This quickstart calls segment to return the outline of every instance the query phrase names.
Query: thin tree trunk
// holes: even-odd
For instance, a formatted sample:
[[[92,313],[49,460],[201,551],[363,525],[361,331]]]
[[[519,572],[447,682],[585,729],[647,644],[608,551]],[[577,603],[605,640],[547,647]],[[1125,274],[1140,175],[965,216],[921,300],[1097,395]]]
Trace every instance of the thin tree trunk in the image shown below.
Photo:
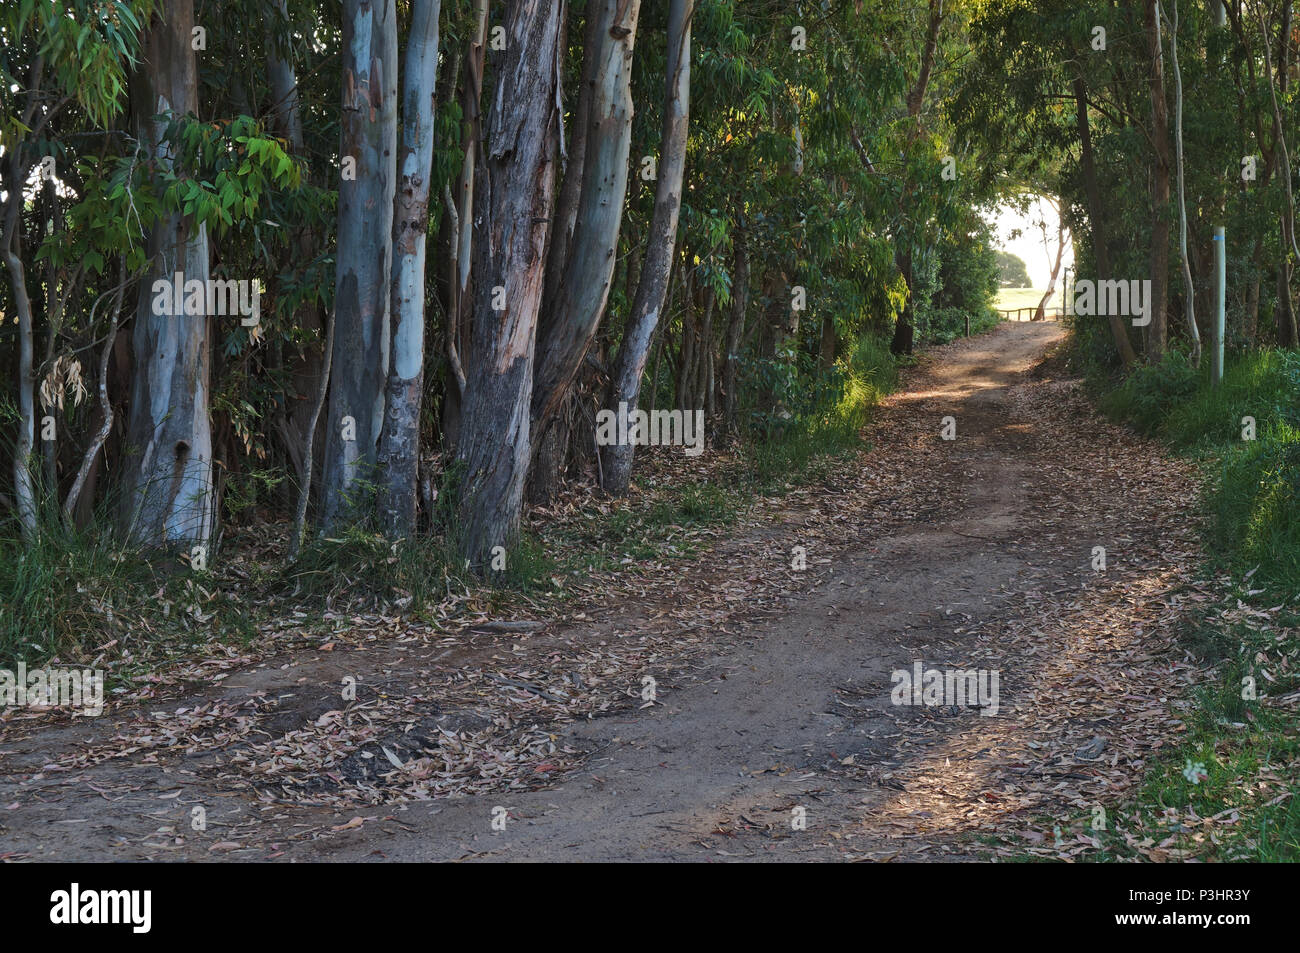
[[[397,80],[397,26],[394,0],[344,0],[342,156],[355,160],[356,180],[345,177],[339,183],[333,369],[323,467],[322,522],[326,528],[368,516],[365,496],[375,480],[378,446],[383,421],[386,376],[389,365],[393,222],[396,166]]]
[[[697,348],[696,368],[693,376],[692,401],[684,410],[690,411],[706,409],[709,379],[708,371],[710,356],[713,349],[713,315],[716,305],[716,293],[711,285],[706,287],[704,304]]]
[[[642,376],[667,294],[675,256],[689,122],[691,51],[691,21],[694,11],[694,0],[672,0],[668,22],[665,94],[655,206],[640,278],[614,366],[608,403],[616,411],[624,402],[629,413],[638,408]],[[607,491],[616,495],[625,494],[630,484],[635,448],[631,443],[612,446],[606,458],[605,484]]]
[[[609,294],[625,197],[633,108],[631,96],[632,61],[640,0],[597,0],[589,5],[589,16],[598,18],[600,44],[586,54],[595,56],[588,136],[583,159],[582,189],[573,234],[557,294],[543,314],[537,337],[537,375],[532,398],[532,434],[540,437],[574,379],[601,320]]]
[[[326,400],[330,377],[335,329],[335,322],[332,315],[326,315],[326,326],[322,365],[317,392],[311,408],[309,425],[305,431],[304,457],[309,461],[313,459],[313,447],[319,419]],[[312,466],[306,466],[299,490],[288,554],[289,562],[296,561],[305,542],[308,509],[310,500],[313,472]]]
[[[438,24],[441,0],[413,0],[403,86],[402,138],[393,226],[393,259],[391,285],[392,352],[386,390],[386,410],[378,457],[382,469],[379,507],[381,528],[392,538],[413,535],[416,525],[417,474],[420,442],[419,426],[423,379],[425,312],[425,265],[434,131],[434,101],[438,56]]]
[[[473,565],[482,569],[496,546],[508,547],[517,535],[525,480],[531,452],[530,409],[536,329],[543,288],[548,224],[553,213],[555,180],[554,158],[559,126],[556,91],[562,7],[542,0],[511,0],[504,23],[507,47],[497,70],[498,85],[490,117],[484,169],[477,186],[476,295],[471,344],[466,365],[467,384],[456,460],[464,470],[458,505],[460,546]]]
[[[1055,286],[1062,262],[1065,239],[1065,226],[1061,208],[1058,204],[1049,199],[1048,203],[1056,212],[1058,227],[1058,236],[1056,252],[1051,268],[1048,285],[1044,295],[1040,301],[1035,314],[1035,320],[1045,320],[1045,307],[1055,293]],[[1043,222],[1044,242],[1046,247],[1046,224]]]
[[[125,289],[128,283],[125,256],[121,256],[117,286],[107,294],[113,294],[113,302],[109,326],[99,361],[97,380],[97,396],[102,418],[98,429],[84,455],[82,461],[64,502],[62,511],[65,524],[70,529],[75,525],[75,513],[88,478],[98,455],[111,433],[114,421],[114,411],[108,395],[108,371],[111,355],[115,344]],[[92,306],[89,324],[93,329],[95,307]]]
[[[271,110],[275,128],[288,140],[294,153],[302,154],[304,145],[297,79],[292,62],[282,54],[275,41],[277,32],[268,25],[267,34],[267,68],[271,99]],[[282,20],[288,21],[287,0],[268,0],[268,5],[273,11],[272,15]]]
[[[19,136],[18,141],[9,145],[3,158],[7,166],[3,203],[3,223],[0,229],[0,252],[5,260],[18,319],[19,349],[19,427],[14,451],[15,505],[22,535],[29,541],[35,536],[37,525],[37,510],[34,484],[30,469],[30,460],[35,439],[34,348],[32,310],[19,245],[22,212],[25,201],[25,187],[32,164],[28,159],[26,145]],[[31,65],[26,105],[20,117],[16,117],[20,129],[32,129],[41,95],[45,63],[44,56],[37,55]]]
[[[1300,252],[1295,233],[1296,206],[1291,184],[1291,170],[1277,86],[1286,92],[1291,14],[1291,3],[1283,3],[1283,17],[1280,39],[1282,49],[1277,73],[1278,83],[1274,84],[1269,39],[1262,6],[1256,8],[1262,39],[1266,75],[1270,91],[1277,154],[1281,161],[1281,169],[1287,204],[1280,221],[1282,248],[1281,259],[1278,266],[1278,315],[1277,332],[1279,347],[1293,347],[1300,343],[1300,334],[1290,289],[1293,261],[1300,258]]]
[[[561,167],[553,226],[549,234],[548,257],[543,302],[545,311],[558,299],[570,258],[571,246],[577,223],[584,182],[584,172],[589,134],[591,127],[590,116],[596,84],[596,70],[603,50],[608,50],[608,38],[602,43],[602,20],[594,3],[587,3],[582,44],[583,58],[579,87],[566,137],[565,127],[561,125],[560,148]],[[567,22],[562,25],[561,49],[567,49]],[[559,94],[563,98],[564,89],[560,87]]]
[[[677,359],[674,408],[685,409],[691,402],[690,386],[693,376],[698,322],[696,316],[694,285],[693,277],[688,273],[683,284],[683,309],[681,321],[682,330]]]
[[[33,322],[30,297],[27,289],[24,268],[20,255],[11,247],[4,249],[18,320],[19,350],[19,420],[18,437],[14,451],[15,503],[23,538],[29,541],[36,535],[37,511],[34,482],[30,468],[30,464],[34,443],[35,426]]]
[[[1172,0],[1172,17],[1170,21],[1170,38],[1171,60],[1175,81],[1175,144],[1180,233],[1180,255],[1184,289],[1185,313],[1191,345],[1191,358],[1193,366],[1199,366],[1201,355],[1201,343],[1195,316],[1195,292],[1188,251],[1187,220],[1183,147],[1183,97],[1182,78],[1178,58],[1177,34],[1179,22],[1177,0]]]
[[[1145,11],[1145,25],[1148,39],[1150,96],[1151,100],[1153,155],[1151,263],[1152,282],[1150,299],[1147,304],[1150,312],[1150,322],[1146,327],[1146,356],[1149,361],[1159,361],[1167,348],[1166,314],[1168,295],[1168,286],[1170,175],[1170,153],[1168,139],[1168,118],[1164,77],[1159,5],[1159,0],[1147,0]]]
[[[1258,336],[1258,321],[1262,282],[1261,278],[1263,242],[1262,234],[1257,233],[1254,240],[1253,252],[1251,258],[1251,268],[1243,320],[1242,334],[1249,347],[1255,347]]]
[[[286,366],[288,380],[277,423],[291,463],[295,468],[300,486],[315,463],[303,450],[307,441],[306,427],[312,418],[313,402],[305,396],[316,392],[324,356],[314,344],[277,348],[276,364]],[[289,143],[291,153],[296,156],[305,156],[300,99],[294,65],[276,39],[281,31],[271,26],[269,16],[288,23],[287,0],[266,0],[269,13],[267,28],[267,71],[270,90],[272,129]],[[316,255],[318,239],[310,228],[299,228],[294,242],[298,265],[310,263]],[[297,326],[317,337],[324,323],[319,306],[313,303],[302,306],[294,317]]]

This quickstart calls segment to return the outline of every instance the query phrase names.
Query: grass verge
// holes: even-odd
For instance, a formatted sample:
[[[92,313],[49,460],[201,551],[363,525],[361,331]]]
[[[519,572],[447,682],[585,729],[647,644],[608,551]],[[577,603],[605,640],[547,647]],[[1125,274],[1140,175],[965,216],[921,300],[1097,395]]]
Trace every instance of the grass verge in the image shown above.
[[[1103,862],[1134,859],[1300,861],[1300,725],[1300,665],[1300,452],[1300,354],[1264,350],[1231,357],[1221,386],[1211,384],[1208,366],[1193,368],[1184,354],[1172,352],[1159,364],[1141,367],[1099,399],[1107,414],[1202,462],[1205,482],[1199,503],[1206,516],[1206,572],[1222,598],[1202,610],[1182,633],[1186,647],[1210,666],[1211,679],[1196,692],[1187,716],[1184,743],[1155,760],[1137,797],[1107,829],[1091,831],[1101,849],[1089,859]]]

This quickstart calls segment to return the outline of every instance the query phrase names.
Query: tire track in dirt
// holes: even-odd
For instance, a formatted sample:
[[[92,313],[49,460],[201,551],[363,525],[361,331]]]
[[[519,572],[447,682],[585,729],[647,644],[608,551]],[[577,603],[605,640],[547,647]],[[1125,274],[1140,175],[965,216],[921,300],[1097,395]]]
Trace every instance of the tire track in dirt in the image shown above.
[[[849,469],[838,500],[787,508],[719,550],[751,550],[750,562],[781,572],[793,546],[808,545],[811,588],[791,586],[778,613],[738,604],[722,623],[729,634],[702,632],[684,678],[664,659],[658,704],[550,728],[558,745],[588,753],[582,764],[544,788],[362,807],[278,806],[272,823],[265,799],[235,790],[184,759],[153,767],[137,758],[117,769],[148,793],[138,797],[81,792],[80,814],[117,815],[113,824],[47,833],[30,829],[35,819],[53,827],[54,808],[27,818],[25,831],[0,812],[0,851],[33,846],[32,856],[117,856],[103,840],[140,845],[166,791],[180,784],[239,832],[237,853],[212,852],[211,844],[177,837],[169,856],[302,859],[757,860],[965,858],[987,849],[973,835],[1006,839],[1043,813],[1059,819],[1073,839],[1072,817],[1115,802],[1140,776],[1145,751],[1178,728],[1177,696],[1196,671],[1169,648],[1171,592],[1195,558],[1194,526],[1180,512],[1195,476],[1087,411],[1075,383],[1032,371],[1063,332],[1048,323],[1011,325],[940,350],[889,400],[872,428],[873,448]],[[928,667],[999,671],[999,714],[984,718],[977,709],[892,705],[890,673],[921,661]],[[708,553],[685,571],[680,592],[655,591],[596,626],[570,622],[563,633],[575,645],[648,624],[676,601],[735,584]],[[1094,545],[1108,546],[1109,570],[1096,574],[1088,563]],[[238,675],[224,692],[233,701],[259,681]],[[1073,753],[1099,737],[1104,755],[1081,763]],[[956,417],[957,440],[940,440],[940,419]],[[509,811],[504,832],[490,827],[497,806]],[[791,828],[795,809],[805,812],[806,830]],[[218,746],[210,757],[224,766],[230,754]],[[261,676],[264,691],[289,683]]]

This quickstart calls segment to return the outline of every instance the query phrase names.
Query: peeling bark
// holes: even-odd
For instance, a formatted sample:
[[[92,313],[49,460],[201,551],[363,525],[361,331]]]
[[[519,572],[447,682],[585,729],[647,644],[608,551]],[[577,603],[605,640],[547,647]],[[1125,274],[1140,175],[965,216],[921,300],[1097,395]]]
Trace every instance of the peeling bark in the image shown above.
[[[582,184],[573,235],[565,259],[564,270],[555,299],[547,302],[537,337],[537,374],[532,396],[532,433],[540,437],[569,389],[603,315],[611,286],[626,189],[633,108],[630,85],[633,53],[640,0],[601,0],[590,5],[589,17],[594,17],[599,44],[584,54],[593,58],[587,138],[583,159]]]
[[[482,569],[495,546],[509,546],[517,534],[526,474],[531,450],[530,408],[535,337],[542,295],[548,226],[554,206],[555,162],[559,118],[556,103],[556,61],[563,9],[547,0],[510,0],[505,19],[507,46],[495,73],[499,79],[489,117],[484,167],[476,185],[475,294],[471,339],[466,356],[466,386],[457,456],[463,475],[457,507],[461,548],[473,565]]]
[[[416,491],[419,448],[419,422],[423,383],[425,312],[425,267],[434,131],[434,103],[438,55],[438,20],[442,0],[414,0],[404,68],[402,132],[393,226],[393,259],[391,283],[392,351],[386,389],[386,411],[378,458],[382,469],[379,508],[381,528],[392,537],[413,535],[416,523]]]

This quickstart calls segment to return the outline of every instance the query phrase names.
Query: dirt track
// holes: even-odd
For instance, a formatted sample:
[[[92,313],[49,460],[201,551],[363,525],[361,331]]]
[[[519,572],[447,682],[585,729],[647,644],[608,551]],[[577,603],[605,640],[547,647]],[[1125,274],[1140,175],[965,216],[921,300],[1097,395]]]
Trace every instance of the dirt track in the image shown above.
[[[1025,323],[940,350],[882,410],[870,450],[848,468],[847,478],[809,500],[794,497],[726,545],[728,560],[707,554],[685,572],[679,588],[659,588],[586,626],[570,619],[554,642],[536,641],[536,654],[554,659],[592,640],[637,634],[640,623],[694,602],[696,592],[729,590],[733,607],[680,664],[656,649],[622,689],[632,700],[608,716],[542,726],[576,757],[521,788],[469,796],[355,805],[292,803],[222,779],[238,767],[237,744],[206,743],[199,755],[147,744],[105,760],[76,760],[87,745],[152,730],[139,710],[32,731],[11,730],[0,765],[0,852],[20,859],[531,860],[908,859],[973,858],[1010,845],[1065,854],[1089,849],[1082,820],[1099,806],[1112,812],[1141,777],[1145,754],[1178,729],[1179,695],[1197,671],[1169,646],[1177,583],[1195,560],[1194,528],[1180,510],[1191,497],[1192,473],[1089,414],[1074,384],[1036,367],[1062,333],[1058,325]],[[397,676],[413,671],[393,646],[371,645],[362,653],[284,657],[233,675],[206,694],[253,723],[238,744],[265,741],[329,719],[339,703],[302,689],[304,684],[334,684],[342,672],[420,700],[427,697]],[[998,714],[985,718],[976,707],[892,705],[891,671],[929,666],[999,672]],[[775,610],[765,598],[748,605],[734,561],[783,579]],[[501,640],[473,647],[479,660],[534,650]],[[243,710],[242,697],[284,695],[296,685],[294,703]],[[637,708],[645,674],[657,680],[657,704]],[[188,822],[193,805],[204,805],[209,830],[194,834]],[[790,551],[807,546],[809,571],[790,572]],[[1107,547],[1108,569],[1096,573],[1090,561],[1096,545]],[[419,660],[445,667],[462,659],[428,651]],[[956,418],[957,439],[939,439],[944,416]],[[508,810],[504,831],[493,830],[493,807]]]

